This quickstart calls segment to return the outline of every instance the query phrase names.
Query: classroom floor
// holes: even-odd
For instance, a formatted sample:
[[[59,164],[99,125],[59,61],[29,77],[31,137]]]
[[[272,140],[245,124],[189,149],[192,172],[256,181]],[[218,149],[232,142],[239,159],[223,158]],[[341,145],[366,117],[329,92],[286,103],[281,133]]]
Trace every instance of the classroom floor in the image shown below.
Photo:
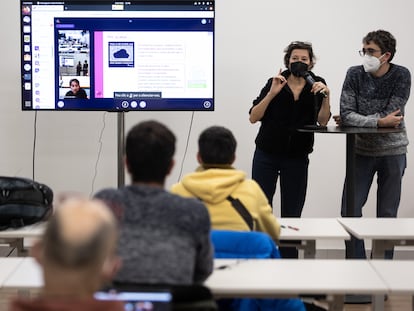
[[[411,310],[412,298],[410,295],[389,295],[388,299],[384,304],[384,311],[407,311]],[[345,311],[371,311],[371,304],[346,304],[344,310]]]
[[[412,296],[408,295],[389,295],[388,300],[384,304],[384,311],[412,311]],[[345,304],[343,311],[372,311],[371,304]],[[324,308],[327,308],[327,304],[320,302],[316,302],[317,305]]]

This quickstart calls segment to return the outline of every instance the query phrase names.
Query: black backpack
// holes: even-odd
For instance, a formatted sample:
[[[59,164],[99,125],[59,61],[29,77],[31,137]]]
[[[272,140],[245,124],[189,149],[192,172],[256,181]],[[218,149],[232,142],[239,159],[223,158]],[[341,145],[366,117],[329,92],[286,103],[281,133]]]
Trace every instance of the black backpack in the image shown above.
[[[53,192],[48,186],[32,180],[24,178],[0,176],[0,230],[10,228],[17,228],[32,224],[47,219],[52,212]]]

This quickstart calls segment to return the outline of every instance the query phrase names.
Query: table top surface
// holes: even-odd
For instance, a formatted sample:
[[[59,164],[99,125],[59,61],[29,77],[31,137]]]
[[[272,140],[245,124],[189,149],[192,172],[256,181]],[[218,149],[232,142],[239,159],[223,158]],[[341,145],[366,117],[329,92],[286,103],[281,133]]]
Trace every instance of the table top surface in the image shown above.
[[[397,293],[405,293],[412,294],[414,290],[414,261],[402,260],[376,260],[324,259],[295,260],[287,259],[215,259],[213,273],[205,283],[214,293],[222,296],[245,297],[253,295],[259,297],[271,297],[277,295],[308,294],[343,294],[347,293],[362,294],[384,294],[389,291]],[[16,258],[0,258],[0,277],[2,288],[8,289],[15,288],[40,288],[43,284],[42,270],[33,257]]]
[[[405,128],[380,128],[358,127],[353,127],[325,126],[327,127],[320,126],[316,126],[310,125],[312,126],[305,126],[304,128],[298,129],[298,131],[305,132],[325,133],[338,134],[371,134],[392,133],[401,132],[405,130]]]
[[[0,261],[0,284],[2,285],[5,281],[18,267],[21,263],[22,263],[23,259],[22,257],[7,257],[5,258],[1,258]]]
[[[315,240],[319,239],[328,240],[337,239],[346,240],[350,240],[350,235],[338,221],[337,218],[277,218],[281,226],[282,225],[280,239],[283,240]]]
[[[36,261],[33,257],[25,257],[21,258],[21,262],[18,264],[16,269],[3,281],[2,286],[4,288],[39,288],[43,286],[43,282],[42,269],[40,265]],[[2,266],[3,262],[6,258],[0,258],[0,266]]]
[[[360,239],[366,238],[386,240],[392,240],[396,239],[401,240],[410,240],[414,239],[414,218],[378,218],[356,217],[346,217],[342,218],[338,218],[338,220],[345,228],[350,233]]]
[[[245,297],[253,295],[257,297],[269,297],[286,294],[341,294],[349,293],[360,294],[383,294],[387,293],[387,287],[372,266],[365,260],[304,259],[305,260],[276,259],[272,260],[254,259],[234,261],[234,259],[226,260],[216,260],[216,268],[205,283],[215,295],[231,297]]]
[[[408,260],[371,260],[370,263],[381,277],[389,288],[391,292],[402,294],[410,294],[414,293],[414,261]]]
[[[46,224],[45,222],[40,222],[32,225],[26,226],[16,229],[9,228],[9,229],[0,231],[0,238],[24,238],[29,237],[36,238],[41,236],[45,230]]]

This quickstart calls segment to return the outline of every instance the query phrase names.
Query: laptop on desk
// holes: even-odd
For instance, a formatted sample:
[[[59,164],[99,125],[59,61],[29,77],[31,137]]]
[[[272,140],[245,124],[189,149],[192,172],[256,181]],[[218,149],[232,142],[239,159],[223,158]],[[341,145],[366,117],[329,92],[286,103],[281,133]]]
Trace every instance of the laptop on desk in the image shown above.
[[[172,310],[172,294],[168,290],[144,291],[118,291],[110,290],[108,291],[100,291],[95,293],[94,297],[99,300],[115,300],[124,302],[124,311],[168,311]]]

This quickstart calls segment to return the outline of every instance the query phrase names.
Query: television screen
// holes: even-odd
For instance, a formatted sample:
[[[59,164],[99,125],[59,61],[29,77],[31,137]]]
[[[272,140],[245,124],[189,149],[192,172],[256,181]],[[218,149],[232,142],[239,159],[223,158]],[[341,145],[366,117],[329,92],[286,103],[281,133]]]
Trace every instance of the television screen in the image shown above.
[[[141,1],[110,1],[104,0],[78,1],[30,1],[20,0],[21,8],[21,56],[22,110],[77,110],[94,111],[173,110],[214,111],[214,1],[163,0]]]

